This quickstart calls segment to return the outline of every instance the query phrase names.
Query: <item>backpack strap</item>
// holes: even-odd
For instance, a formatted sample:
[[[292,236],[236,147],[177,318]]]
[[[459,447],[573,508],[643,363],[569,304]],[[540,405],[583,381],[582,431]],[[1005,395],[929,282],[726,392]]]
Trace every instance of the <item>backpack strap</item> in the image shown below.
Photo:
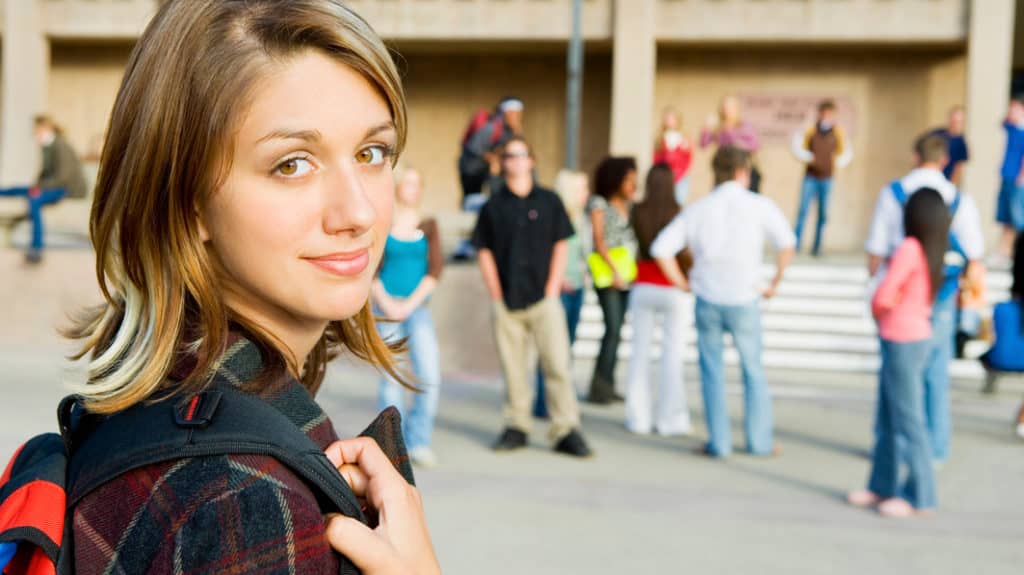
[[[901,206],[905,206],[907,201],[908,197],[902,184],[900,180],[898,179],[890,183],[890,188],[895,199]]]
[[[215,383],[210,389],[191,397],[174,396],[154,403],[140,404],[108,417],[87,414],[77,397],[66,398],[62,403],[59,415],[62,435],[68,448],[67,501],[68,517],[86,495],[111,480],[129,471],[160,462],[186,458],[228,454],[253,454],[273,457],[302,478],[314,495],[323,513],[337,512],[370,524],[351,489],[320,448],[279,411],[259,398],[226,383]],[[70,574],[73,567],[73,542],[71,521],[66,521],[64,542],[60,550],[59,575]],[[339,556],[340,574],[358,575],[360,571],[345,556]]]
[[[367,522],[356,497],[321,449],[279,411],[262,400],[229,384],[218,384],[198,395],[182,399],[178,396],[149,404],[141,404],[103,419],[86,414],[76,400],[68,408],[62,405],[62,430],[70,457],[68,469],[68,503],[71,508],[90,492],[127,471],[168,460],[226,454],[254,454],[274,457],[309,483],[323,509],[336,511]]]
[[[501,140],[504,133],[505,124],[502,115],[497,115],[494,119],[491,126],[491,133],[489,141],[491,148],[494,148]]]
[[[954,218],[960,205],[961,201],[961,195],[959,191],[960,190],[956,190],[953,200],[949,206],[950,216],[952,218]]]

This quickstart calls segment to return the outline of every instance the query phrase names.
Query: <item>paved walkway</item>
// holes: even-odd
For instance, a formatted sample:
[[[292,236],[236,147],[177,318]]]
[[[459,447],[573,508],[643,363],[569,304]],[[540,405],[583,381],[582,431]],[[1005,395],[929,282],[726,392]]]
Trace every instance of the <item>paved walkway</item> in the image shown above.
[[[487,326],[483,294],[474,267],[450,267],[434,303],[446,368],[441,410],[435,441],[443,466],[418,473],[433,534],[446,574],[704,573],[984,573],[1021,573],[1024,563],[1024,443],[1012,437],[1010,421],[1024,393],[1024,384],[1010,381],[996,397],[978,395],[974,381],[954,385],[955,436],[953,460],[939,473],[940,512],[930,519],[891,522],[843,504],[843,493],[865,481],[874,385],[871,377],[770,371],[775,400],[777,438],[785,453],[775,460],[738,455],[724,463],[691,454],[704,436],[699,391],[693,369],[688,371],[688,396],[698,429],[696,437],[670,440],[632,437],[622,429],[622,407],[584,408],[584,427],[598,455],[591,461],[576,461],[550,453],[543,441],[543,424],[534,430],[531,449],[511,455],[494,455],[487,447],[500,429],[501,384]],[[28,434],[53,429],[55,403],[62,393],[59,382],[80,372],[59,359],[72,348],[52,331],[74,307],[96,301],[91,256],[84,251],[53,251],[41,268],[23,269],[17,252],[0,251],[0,381],[0,453],[7,454]],[[354,434],[374,416],[375,374],[369,369],[340,362],[333,366],[319,399],[342,434]],[[739,389],[733,389],[734,439],[741,448]],[[585,382],[589,365],[577,365],[577,382]]]

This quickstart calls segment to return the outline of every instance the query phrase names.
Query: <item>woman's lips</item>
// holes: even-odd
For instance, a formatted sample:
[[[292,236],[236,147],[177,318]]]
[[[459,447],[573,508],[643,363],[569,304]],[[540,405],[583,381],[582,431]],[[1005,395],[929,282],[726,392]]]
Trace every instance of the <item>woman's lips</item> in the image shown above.
[[[339,276],[354,276],[363,272],[367,267],[369,263],[369,249],[364,249],[359,251],[342,253],[330,254],[314,258],[305,258],[308,262],[329,273]]]

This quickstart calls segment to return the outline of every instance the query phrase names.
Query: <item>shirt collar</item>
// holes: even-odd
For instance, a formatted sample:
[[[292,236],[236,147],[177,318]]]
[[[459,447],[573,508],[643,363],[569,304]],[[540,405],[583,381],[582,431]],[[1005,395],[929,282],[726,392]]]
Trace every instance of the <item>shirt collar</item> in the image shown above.
[[[262,379],[258,388],[251,387],[263,374],[265,366],[264,351],[241,331],[234,329],[229,333],[226,350],[211,366],[212,383],[226,383],[243,389],[256,395],[282,412],[298,427],[308,432],[328,420],[309,392],[292,374],[285,370],[272,377]],[[196,364],[196,355],[187,353],[179,356],[169,374],[169,379],[180,381],[188,375]]]
[[[338,439],[334,425],[309,392],[295,377],[286,371],[264,382],[259,389],[249,390],[283,414],[322,450]],[[238,331],[232,331],[229,335],[227,349],[212,367],[213,383],[226,383],[242,387],[253,382],[262,374],[264,367],[264,353],[257,344]],[[360,435],[373,438],[381,447],[387,457],[406,480],[413,484],[414,480],[401,429],[401,416],[396,408],[390,407],[378,415]],[[179,359],[175,367],[194,365],[195,357],[186,355]]]
[[[734,180],[729,180],[717,186],[712,192],[714,194],[720,194],[725,193],[729,194],[744,193],[751,193],[750,190],[743,186],[738,182]]]

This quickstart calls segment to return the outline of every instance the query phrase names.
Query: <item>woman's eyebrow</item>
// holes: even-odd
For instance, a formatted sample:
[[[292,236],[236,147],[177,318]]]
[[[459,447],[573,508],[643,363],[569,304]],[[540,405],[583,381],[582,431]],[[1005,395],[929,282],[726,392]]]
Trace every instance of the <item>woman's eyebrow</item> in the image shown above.
[[[376,125],[368,129],[363,138],[364,140],[369,139],[383,132],[396,130],[394,122],[389,120]]]
[[[319,130],[298,130],[287,128],[280,128],[272,131],[257,140],[257,144],[261,144],[271,140],[280,139],[295,139],[315,143],[320,141],[324,138]],[[391,121],[386,121],[370,127],[363,136],[363,140],[371,138],[383,132],[396,130],[394,123]]]
[[[317,130],[296,130],[285,128],[280,128],[270,132],[257,140],[257,144],[261,144],[268,141],[276,139],[296,139],[314,143],[322,140],[322,134]]]

